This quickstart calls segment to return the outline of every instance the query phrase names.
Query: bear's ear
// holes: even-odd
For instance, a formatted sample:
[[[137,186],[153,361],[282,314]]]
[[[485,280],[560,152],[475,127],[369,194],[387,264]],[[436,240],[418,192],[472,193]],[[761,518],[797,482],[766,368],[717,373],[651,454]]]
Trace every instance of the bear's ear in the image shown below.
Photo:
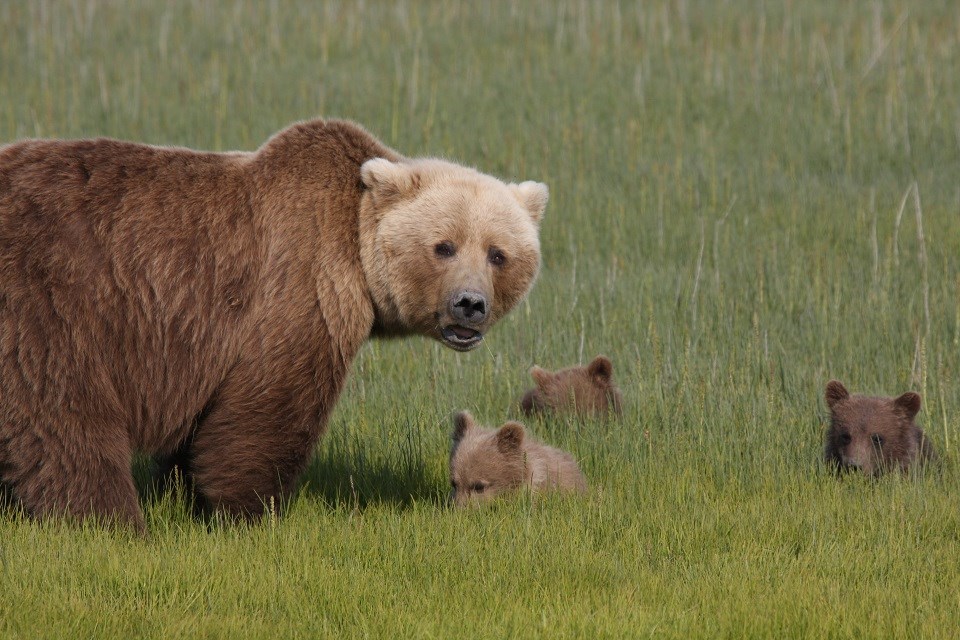
[[[599,355],[588,365],[587,370],[590,375],[599,380],[607,383],[611,380],[612,374],[612,362],[604,356]]]
[[[538,366],[534,365],[530,370],[530,374],[538,388],[542,389],[549,383],[552,378],[552,374],[549,372]]]
[[[364,162],[360,169],[362,182],[374,195],[381,204],[387,204],[403,198],[417,190],[420,185],[419,175],[415,169],[409,165],[402,163],[395,163],[383,158],[374,158]]]
[[[475,427],[475,422],[471,414],[466,411],[461,411],[454,416],[454,429],[452,435],[452,440],[455,442],[459,442],[464,436],[468,432]]]
[[[836,380],[831,380],[826,386],[825,397],[828,407],[832,408],[839,402],[849,398],[849,393],[842,383]]]
[[[519,450],[523,442],[525,434],[525,430],[523,425],[517,422],[512,421],[506,423],[499,428],[496,433],[496,442],[498,450],[504,453],[510,453]]]
[[[539,224],[543,217],[549,196],[549,191],[547,185],[532,181],[526,181],[521,183],[509,185],[511,191],[517,199],[529,213],[534,223]]]
[[[920,395],[914,392],[907,392],[895,398],[894,404],[899,408],[905,411],[909,418],[915,417],[920,410],[922,402]]]

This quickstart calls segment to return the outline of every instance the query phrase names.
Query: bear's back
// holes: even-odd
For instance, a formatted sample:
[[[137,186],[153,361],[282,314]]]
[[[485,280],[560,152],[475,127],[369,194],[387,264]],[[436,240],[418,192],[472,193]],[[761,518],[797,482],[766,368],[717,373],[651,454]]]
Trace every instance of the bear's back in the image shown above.
[[[532,472],[532,483],[535,490],[544,489],[551,490],[586,491],[586,480],[575,459],[571,453],[531,439],[524,446],[524,451],[527,456]]]

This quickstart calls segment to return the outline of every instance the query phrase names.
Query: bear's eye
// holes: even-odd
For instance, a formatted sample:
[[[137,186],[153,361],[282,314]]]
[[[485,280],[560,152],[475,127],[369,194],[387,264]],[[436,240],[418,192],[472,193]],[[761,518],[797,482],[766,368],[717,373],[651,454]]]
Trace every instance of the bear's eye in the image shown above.
[[[883,437],[879,434],[873,434],[871,437],[872,443],[876,446],[882,446],[884,442]]]
[[[450,484],[452,489],[456,490],[457,488],[457,482],[453,480],[451,480]]]
[[[496,248],[491,248],[488,252],[488,261],[493,265],[498,267],[503,265],[506,261],[506,257],[504,253],[500,250]]]
[[[471,488],[473,492],[480,493],[484,492],[487,486],[486,484],[482,483],[474,483]]]
[[[848,445],[851,441],[851,437],[849,433],[844,432],[839,436],[838,440],[841,445]]]
[[[449,242],[442,242],[435,245],[434,250],[435,254],[439,257],[444,258],[450,258],[454,256],[456,252],[456,250],[453,244]]]

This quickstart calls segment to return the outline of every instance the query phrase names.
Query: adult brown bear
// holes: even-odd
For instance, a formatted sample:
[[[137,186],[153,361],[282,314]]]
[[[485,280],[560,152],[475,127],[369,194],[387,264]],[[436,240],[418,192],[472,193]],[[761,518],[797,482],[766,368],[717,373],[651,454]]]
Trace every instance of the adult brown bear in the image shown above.
[[[180,455],[204,503],[237,516],[257,517],[267,500],[288,494],[311,456],[359,347],[369,335],[425,334],[461,351],[476,347],[487,330],[528,292],[539,269],[538,227],[548,196],[541,183],[506,184],[474,170],[439,160],[403,158],[352,122],[313,120],[280,131],[255,153],[208,153],[106,140],[27,140],[0,148],[0,478],[33,514],[91,515],[144,527],[131,473],[131,454]]]

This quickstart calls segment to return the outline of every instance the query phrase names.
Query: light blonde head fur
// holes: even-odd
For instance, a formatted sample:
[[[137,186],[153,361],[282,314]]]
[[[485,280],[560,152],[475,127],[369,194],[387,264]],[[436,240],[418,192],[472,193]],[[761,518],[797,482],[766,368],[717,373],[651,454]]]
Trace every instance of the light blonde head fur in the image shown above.
[[[539,226],[548,198],[547,186],[533,182],[508,184],[472,169],[441,160],[427,159],[393,161],[378,157],[363,163],[360,176],[366,189],[361,206],[361,259],[377,314],[377,330],[384,334],[420,332],[461,351],[476,347],[487,330],[525,296],[535,280],[540,267]]]

